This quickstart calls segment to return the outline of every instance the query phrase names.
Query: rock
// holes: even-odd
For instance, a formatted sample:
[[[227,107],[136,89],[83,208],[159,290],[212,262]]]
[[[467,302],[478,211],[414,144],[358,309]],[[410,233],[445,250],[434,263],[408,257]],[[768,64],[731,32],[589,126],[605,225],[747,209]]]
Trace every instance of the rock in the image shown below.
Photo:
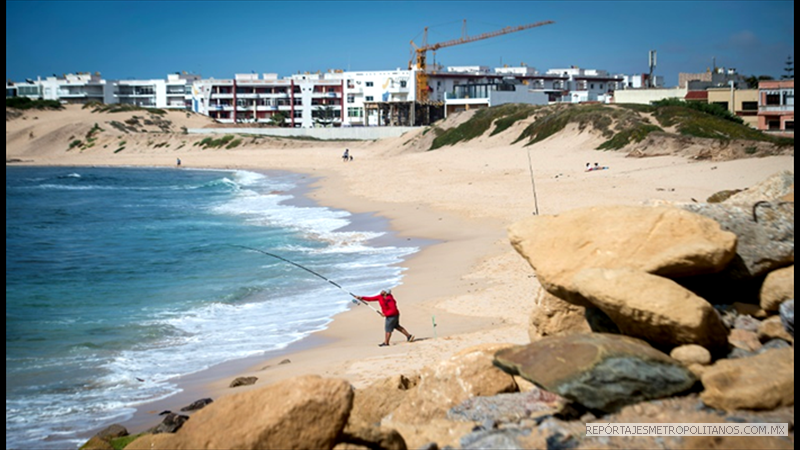
[[[749,303],[735,302],[731,305],[738,315],[748,315],[754,318],[763,319],[767,317],[767,313],[757,305]]]
[[[731,279],[745,280],[760,277],[774,270],[793,264],[794,260],[794,208],[793,203],[777,207],[757,207],[756,220],[754,218],[752,205],[744,206],[725,203],[720,204],[709,204],[691,203],[680,206],[684,209],[714,220],[725,230],[735,233],[737,240],[736,253],[739,264],[732,266],[728,274]]]
[[[733,326],[734,329],[739,329],[753,332],[757,331],[760,324],[760,321],[748,315],[744,315],[740,314],[735,318]]]
[[[313,375],[308,375],[286,380],[245,392],[226,395],[193,414],[192,418],[175,434],[142,436],[128,445],[127,450],[170,449],[203,449],[207,448],[268,449],[333,448],[345,427],[352,404],[353,390],[346,380],[328,379]]]
[[[771,316],[760,323],[757,333],[759,340],[763,343],[773,339],[781,339],[789,342],[793,342],[793,336],[788,333],[781,322],[781,318],[778,316]]]
[[[792,299],[784,302],[780,305],[779,309],[781,321],[786,331],[793,337],[794,299]]]
[[[751,449],[766,450],[795,449],[793,439],[781,436],[688,436],[684,438],[684,445],[681,449],[689,450],[702,449]]]
[[[646,340],[658,348],[669,349],[686,344],[698,344],[714,352],[727,350],[727,329],[711,304],[669,279],[635,270],[625,269],[602,269],[594,268],[581,270],[573,279],[571,288],[610,317],[622,334]]]
[[[214,401],[210,398],[203,398],[192,403],[180,409],[180,411],[192,411],[201,409]]]
[[[512,346],[512,344],[485,344],[466,349],[434,365],[423,368],[420,374],[420,380],[416,388],[412,390],[398,408],[390,414],[388,423],[400,422],[410,424],[423,424],[435,418],[445,418],[448,410],[466,399],[477,396],[488,396],[506,392],[514,392],[517,388],[514,378],[491,364],[494,355],[498,350]]]
[[[787,300],[794,298],[794,265],[788,267],[772,271],[766,277],[760,291],[760,304],[763,309],[767,311],[778,311],[780,304]]]
[[[695,344],[687,344],[674,348],[670,353],[670,357],[682,363],[689,368],[693,364],[706,365],[711,362],[711,353],[705,348]]]
[[[719,360],[705,371],[701,379],[705,388],[700,397],[707,406],[728,411],[740,409],[767,410],[794,404],[794,348],[769,350],[759,355],[747,358]]]
[[[452,450],[458,446],[461,437],[470,433],[474,427],[474,423],[470,422],[461,422],[444,419],[433,419],[428,422],[417,424],[411,424],[399,422],[394,422],[391,427],[396,430],[404,439],[408,448],[415,449],[419,449],[424,448],[431,443],[435,443],[437,448]]]
[[[114,450],[114,448],[111,444],[110,441],[97,436],[94,436],[81,446],[79,450]]]
[[[338,450],[343,450],[349,448],[364,448],[378,450],[407,450],[405,439],[395,430],[349,423],[339,439],[339,444],[333,449]]]
[[[519,375],[548,391],[555,393],[590,409],[605,412],[614,411],[625,405],[648,399],[660,398],[686,391],[693,386],[696,380],[692,373],[677,361],[637,339],[619,335],[593,333],[544,338],[530,344],[498,351],[495,357],[495,364],[510,373]]]
[[[530,417],[532,413],[545,412],[556,413],[567,402],[564,398],[537,387],[535,390],[523,393],[506,393],[493,396],[484,396],[469,398],[447,411],[447,419],[456,420],[478,422],[518,422],[523,419]]]
[[[125,427],[119,424],[112,424],[94,435],[104,440],[109,441],[113,439],[121,437],[128,436],[129,432]]]
[[[149,429],[148,432],[153,434],[166,433],[174,433],[180,429],[189,418],[188,416],[184,415],[180,415],[173,413],[168,413],[164,418],[160,424],[154,427]]]
[[[548,292],[579,306],[592,306],[569,289],[573,276],[582,269],[593,267],[635,269],[672,278],[704,273],[718,272],[724,268],[735,254],[736,238],[732,233],[721,230],[720,225],[713,220],[677,208],[654,207],[608,206],[572,210],[556,216],[535,216],[513,224],[509,229],[509,237],[514,248],[526,259],[536,272],[539,280]]]
[[[238,377],[232,381],[229,387],[233,388],[235,387],[242,386],[251,385],[255,384],[258,378],[253,376],[249,376],[251,377]]]
[[[728,336],[728,341],[733,347],[742,349],[749,352],[754,352],[761,348],[761,343],[756,332],[740,329],[733,329]]]
[[[780,201],[781,199],[794,192],[794,176],[792,171],[783,171],[773,175],[751,187],[727,198],[724,202],[728,204],[751,205],[759,201]]]
[[[561,335],[592,331],[586,318],[584,308],[559,299],[542,288],[540,288],[535,299],[530,318],[528,333],[531,341],[537,340],[544,336]]]
[[[411,389],[415,388],[419,380],[418,376],[409,378],[403,375],[398,375],[379,380],[363,389],[357,389],[354,394],[353,406],[350,416],[350,422],[362,422],[368,424],[379,424],[384,417],[388,415],[402,403]]]
[[[701,379],[702,376],[705,372],[708,366],[696,363],[692,363],[687,365],[687,367],[697,379]]]

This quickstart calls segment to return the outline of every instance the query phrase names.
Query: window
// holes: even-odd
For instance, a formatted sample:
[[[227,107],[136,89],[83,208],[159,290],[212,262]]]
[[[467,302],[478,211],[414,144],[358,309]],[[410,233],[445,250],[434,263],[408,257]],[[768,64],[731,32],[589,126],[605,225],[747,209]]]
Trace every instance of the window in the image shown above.
[[[792,121],[786,121],[784,124],[784,129],[787,131],[793,131],[794,129],[794,122]]]
[[[368,81],[365,83],[366,87],[373,87],[373,83],[372,81]]]
[[[374,97],[372,96],[366,96],[365,99],[365,101],[370,102],[372,102]]]
[[[746,102],[742,102],[742,110],[745,111],[757,111],[758,109],[758,102],[752,101],[744,101]]]
[[[400,82],[400,87],[403,88],[407,87],[407,81],[403,80],[401,81]]]
[[[355,103],[355,96],[353,95],[348,95],[347,98],[347,103]]]
[[[363,108],[352,107],[348,107],[347,110],[348,117],[352,117],[351,118],[355,117],[359,118],[363,118]]]
[[[728,107],[728,102],[713,102],[713,104],[718,105],[723,108],[727,110],[728,110],[729,106]]]
[[[771,105],[773,106],[780,105],[780,95],[776,94],[767,94],[766,97],[766,105]]]

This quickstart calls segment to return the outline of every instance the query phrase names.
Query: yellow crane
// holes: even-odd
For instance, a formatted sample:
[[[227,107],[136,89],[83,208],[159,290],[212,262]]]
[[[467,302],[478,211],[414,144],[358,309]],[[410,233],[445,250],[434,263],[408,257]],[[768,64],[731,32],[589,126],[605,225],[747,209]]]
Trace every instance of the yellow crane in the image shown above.
[[[417,102],[424,103],[428,101],[428,76],[426,62],[427,51],[435,51],[441,48],[472,42],[528,29],[554,23],[550,20],[513,27],[509,26],[502,29],[473,36],[464,36],[460,38],[428,45],[427,42],[427,26],[424,30],[422,46],[418,47],[412,40],[411,44],[413,48],[412,50],[416,55],[416,65],[414,66],[410,60],[409,65],[409,69],[416,68],[416,98]]]

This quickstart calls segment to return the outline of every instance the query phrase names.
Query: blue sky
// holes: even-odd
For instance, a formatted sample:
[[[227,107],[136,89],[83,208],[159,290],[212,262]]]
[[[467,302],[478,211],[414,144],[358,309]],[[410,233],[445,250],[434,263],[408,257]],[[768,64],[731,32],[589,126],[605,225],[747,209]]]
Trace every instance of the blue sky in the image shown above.
[[[656,75],[664,76],[667,86],[676,86],[679,72],[703,72],[714,63],[746,75],[783,76],[787,56],[794,58],[794,1],[326,1],[314,2],[292,1],[30,1],[6,0],[6,78],[14,81],[77,72],[100,72],[105,79],[165,78],[167,74],[184,71],[208,78],[231,78],[237,73],[277,73],[281,77],[300,72],[333,70],[390,70],[407,67],[411,54],[411,40],[421,45],[424,27],[428,26],[428,44],[461,38],[463,21],[470,36],[519,25],[551,20],[556,23],[448,48],[427,54],[429,65],[434,61],[446,65],[518,66],[523,63],[541,70],[574,66],[626,74],[647,73],[648,50],[657,50]]]

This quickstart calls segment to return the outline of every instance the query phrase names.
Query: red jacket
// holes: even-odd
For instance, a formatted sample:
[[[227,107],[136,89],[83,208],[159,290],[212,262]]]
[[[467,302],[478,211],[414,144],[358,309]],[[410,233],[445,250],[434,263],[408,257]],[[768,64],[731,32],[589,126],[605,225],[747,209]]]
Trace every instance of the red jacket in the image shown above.
[[[367,301],[378,301],[380,305],[383,315],[387,317],[399,315],[399,311],[396,305],[396,302],[392,294],[388,294],[385,296],[379,295],[374,296],[370,297],[361,297],[362,300]]]

